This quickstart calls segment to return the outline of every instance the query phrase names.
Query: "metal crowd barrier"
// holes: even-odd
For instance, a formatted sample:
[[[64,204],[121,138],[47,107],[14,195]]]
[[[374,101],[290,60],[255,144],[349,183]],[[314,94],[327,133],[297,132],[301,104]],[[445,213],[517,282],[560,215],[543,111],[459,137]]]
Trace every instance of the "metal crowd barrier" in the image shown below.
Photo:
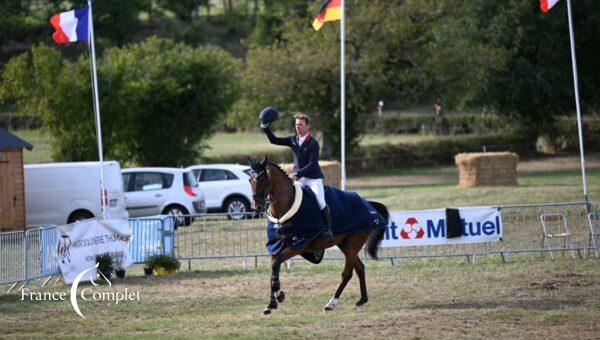
[[[0,233],[0,285],[11,285],[8,292],[21,283],[25,288],[29,283],[38,279],[47,278],[41,285],[45,285],[53,276],[61,274],[59,259],[56,253],[58,237],[57,226],[35,226],[24,231],[20,231]],[[129,245],[133,263],[143,263],[148,256],[158,254],[174,254],[173,230],[174,224],[174,218],[170,216],[130,219],[129,223],[132,231],[132,241]]]
[[[544,254],[551,252],[575,251],[582,257],[585,250],[592,250],[587,215],[594,207],[589,203],[581,202],[542,204],[496,206],[502,211],[503,235],[502,241],[490,243],[404,247],[388,247],[379,249],[379,258],[395,260],[405,258],[444,257],[466,256],[471,261],[477,256],[491,254],[500,254],[506,262],[510,254],[519,253],[535,253]],[[181,260],[233,258],[243,258],[245,263],[246,258],[266,256],[266,246],[265,217],[257,217],[252,213],[246,213],[244,219],[234,221],[228,219],[226,214],[186,215],[194,220],[189,226],[181,227],[176,231],[175,254]],[[572,238],[571,247],[565,248],[562,243],[555,242],[543,247],[543,228],[539,217],[544,214],[561,214],[564,218]],[[339,259],[344,257],[338,248],[334,247],[326,250],[325,259]]]
[[[0,233],[0,284],[12,284],[24,278],[25,274],[25,246],[25,231],[17,231],[15,232],[10,232]]]
[[[537,253],[543,255],[549,252],[577,252],[582,258],[586,251],[596,251],[592,240],[589,213],[598,214],[598,208],[586,202],[559,203],[499,206],[502,212],[503,238],[500,242],[477,244],[447,245],[411,247],[380,248],[378,257],[394,260],[402,258],[466,256],[471,260],[480,255],[500,254],[506,262],[510,254],[521,253]],[[190,222],[188,226],[181,225],[173,232],[176,219],[168,216],[134,219],[129,219],[133,237],[130,246],[133,263],[143,263],[150,254],[173,254],[181,260],[237,258],[243,259],[245,266],[247,258],[266,256],[265,216],[247,212],[242,220],[231,220],[224,214],[187,215],[185,220]],[[56,255],[57,226],[45,226],[21,231],[0,233],[0,285],[12,284],[11,289],[21,282],[26,286],[29,281],[60,274],[59,260]],[[560,223],[566,222],[570,239],[569,248],[560,242],[544,242],[544,230],[540,220],[541,215],[550,216],[561,216]],[[326,259],[340,259],[344,256],[334,247],[326,251]]]
[[[230,220],[225,213],[219,214],[187,215],[192,222],[187,226],[179,226],[175,234],[175,254],[180,260],[201,259],[210,259],[225,258],[266,256],[265,245],[267,240],[265,230],[265,220],[263,216],[258,217],[253,213],[245,213],[244,218],[237,220]]]

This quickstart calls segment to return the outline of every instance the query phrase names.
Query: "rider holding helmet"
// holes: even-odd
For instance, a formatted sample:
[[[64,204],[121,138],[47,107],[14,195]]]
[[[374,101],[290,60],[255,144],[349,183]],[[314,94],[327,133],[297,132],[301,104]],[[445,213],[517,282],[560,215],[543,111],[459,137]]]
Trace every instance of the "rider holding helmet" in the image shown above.
[[[270,124],[279,117],[278,110],[268,107],[261,111],[260,116],[260,126],[268,138],[271,144],[286,146],[290,147],[294,155],[294,172],[288,176],[292,179],[299,182],[302,186],[311,190],[315,194],[323,220],[326,226],[323,235],[329,242],[333,239],[331,228],[331,222],[330,211],[325,201],[325,197],[323,183],[324,176],[318,162],[319,158],[319,144],[310,133],[310,118],[302,113],[295,116],[295,126],[296,134],[286,137],[276,137],[269,128]]]

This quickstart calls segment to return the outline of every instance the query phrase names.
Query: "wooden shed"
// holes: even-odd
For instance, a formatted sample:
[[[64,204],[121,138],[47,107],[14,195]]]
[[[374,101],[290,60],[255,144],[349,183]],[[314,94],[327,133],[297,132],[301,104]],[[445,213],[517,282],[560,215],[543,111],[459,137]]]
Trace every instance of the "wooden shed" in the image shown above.
[[[0,232],[5,231],[26,230],[26,216],[24,186],[23,148],[30,150],[34,147],[25,141],[5,130],[0,127]]]

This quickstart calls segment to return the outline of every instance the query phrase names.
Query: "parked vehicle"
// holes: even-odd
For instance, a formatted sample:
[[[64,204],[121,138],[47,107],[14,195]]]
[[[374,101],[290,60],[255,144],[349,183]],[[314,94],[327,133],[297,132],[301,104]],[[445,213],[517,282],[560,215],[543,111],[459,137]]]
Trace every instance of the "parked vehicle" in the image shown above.
[[[205,195],[206,204],[209,212],[227,212],[229,219],[241,219],[245,217],[247,213],[251,211],[250,206],[251,204],[252,192],[249,182],[250,174],[250,167],[237,164],[213,164],[211,165],[196,165],[185,168],[192,171],[201,188]]]
[[[75,162],[71,163],[53,163],[24,165],[24,179],[27,225],[46,225],[51,224],[62,225],[92,218],[102,218],[100,178],[100,162]],[[129,217],[125,208],[123,184],[121,177],[121,171],[119,163],[115,161],[105,161],[103,166],[106,213],[106,217],[117,219]]]
[[[203,191],[199,189],[192,171],[175,168],[132,168],[122,170],[122,178],[126,199],[126,208],[131,217],[149,216],[161,214],[168,214],[178,217],[176,225],[187,225],[191,224],[191,218],[183,216],[192,214],[205,213],[206,209]]]

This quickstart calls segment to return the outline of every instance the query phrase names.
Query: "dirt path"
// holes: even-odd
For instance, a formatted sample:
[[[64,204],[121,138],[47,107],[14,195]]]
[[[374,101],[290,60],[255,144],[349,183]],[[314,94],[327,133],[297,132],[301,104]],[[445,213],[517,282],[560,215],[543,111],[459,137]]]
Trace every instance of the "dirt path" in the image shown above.
[[[418,174],[394,175],[364,178],[365,177],[348,178],[348,188],[353,189],[357,189],[373,187],[400,186],[434,184],[458,182],[458,169],[449,169],[446,167],[437,170],[433,168],[419,172]],[[581,168],[580,158],[576,156],[563,156],[561,157],[551,157],[542,159],[528,160],[520,162],[517,168],[518,174],[524,174],[547,171],[573,170]],[[586,169],[600,168],[600,154],[590,154],[586,156]]]

